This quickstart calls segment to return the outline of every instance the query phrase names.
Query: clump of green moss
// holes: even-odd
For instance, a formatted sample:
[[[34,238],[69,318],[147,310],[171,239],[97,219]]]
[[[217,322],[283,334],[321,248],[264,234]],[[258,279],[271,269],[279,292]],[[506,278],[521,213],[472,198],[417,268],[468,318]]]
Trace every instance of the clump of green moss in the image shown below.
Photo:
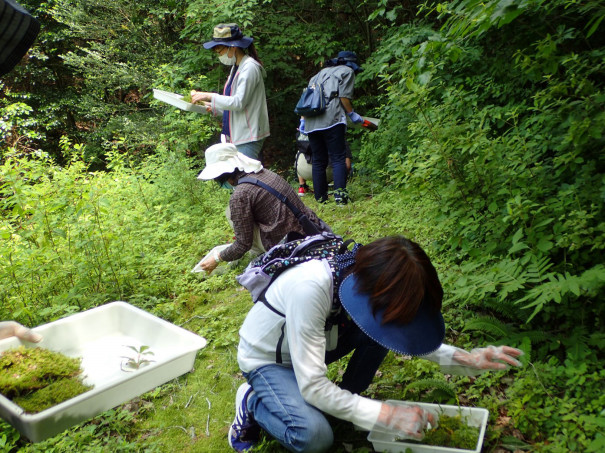
[[[479,427],[469,426],[466,422],[466,417],[464,420],[460,415],[452,416],[442,415],[439,419],[439,426],[433,429],[427,430],[421,443],[429,445],[471,450],[475,449],[479,438]]]
[[[454,416],[442,415],[439,418],[439,427],[425,430],[425,436],[421,441],[417,441],[409,439],[402,439],[402,441],[434,446],[471,450],[475,450],[479,437],[479,428],[467,425],[466,416],[464,419],[459,415]]]
[[[34,414],[87,391],[93,387],[82,384],[82,378],[81,359],[68,357],[63,354],[43,348],[29,348],[21,347],[4,351],[0,356],[0,393],[12,400],[27,412]]]

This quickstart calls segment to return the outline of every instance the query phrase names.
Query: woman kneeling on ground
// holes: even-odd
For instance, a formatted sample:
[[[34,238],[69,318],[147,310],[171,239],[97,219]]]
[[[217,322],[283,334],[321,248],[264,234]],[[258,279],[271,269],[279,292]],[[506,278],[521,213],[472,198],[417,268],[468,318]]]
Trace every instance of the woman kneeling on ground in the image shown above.
[[[236,396],[236,416],[229,433],[229,443],[235,451],[247,451],[258,441],[261,428],[291,452],[320,452],[328,450],[333,442],[333,433],[324,413],[348,421],[366,430],[377,428],[391,431],[398,437],[421,439],[428,422],[434,423],[436,416],[415,405],[395,405],[359,396],[369,385],[388,350],[405,355],[418,356],[439,363],[446,373],[473,374],[473,370],[506,369],[509,365],[521,366],[515,358],[522,354],[520,350],[506,346],[473,349],[471,353],[443,343],[445,327],[441,312],[443,292],[437,273],[429,258],[419,245],[403,237],[386,237],[364,246],[357,245],[346,255],[337,255],[333,272],[326,260],[311,260],[285,270],[266,291],[266,303],[256,303],[249,312],[240,331],[238,362],[247,382],[241,385]],[[328,364],[352,352],[340,385],[333,384],[326,376]],[[342,309],[337,322],[330,332],[325,331],[327,319],[332,319],[334,299]],[[286,315],[280,317],[274,310]]]

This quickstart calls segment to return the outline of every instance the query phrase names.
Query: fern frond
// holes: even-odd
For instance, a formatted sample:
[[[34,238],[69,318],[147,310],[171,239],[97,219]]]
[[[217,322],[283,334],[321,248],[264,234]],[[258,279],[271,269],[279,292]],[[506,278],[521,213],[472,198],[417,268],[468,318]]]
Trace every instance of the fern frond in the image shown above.
[[[544,257],[536,262],[529,263],[526,270],[527,277],[526,278],[528,283],[538,284],[546,280],[550,274],[547,274],[546,271],[550,269],[554,265],[551,261],[549,257]]]
[[[430,378],[416,381],[406,386],[405,393],[409,391],[424,391],[428,390],[432,391],[436,390],[440,390],[454,398],[456,397],[456,393],[452,384],[444,380],[438,379],[431,379]]]
[[[463,331],[478,331],[496,338],[508,337],[512,335],[514,331],[511,326],[491,316],[483,316],[472,318],[466,321],[464,326]]]
[[[526,338],[532,343],[538,343],[546,341],[552,340],[551,334],[546,332],[533,330],[534,331],[528,331],[518,332],[511,335],[505,338],[502,338],[502,342],[511,343],[516,344]]]
[[[521,304],[527,302],[522,308],[526,309],[531,308],[535,308],[527,321],[531,321],[543,308],[547,304],[554,302],[560,304],[570,298],[576,298],[584,294],[597,294],[602,290],[605,285],[605,266],[598,265],[578,275],[571,275],[567,272],[559,274],[549,273],[547,281],[530,289],[524,297],[516,301],[516,304]]]

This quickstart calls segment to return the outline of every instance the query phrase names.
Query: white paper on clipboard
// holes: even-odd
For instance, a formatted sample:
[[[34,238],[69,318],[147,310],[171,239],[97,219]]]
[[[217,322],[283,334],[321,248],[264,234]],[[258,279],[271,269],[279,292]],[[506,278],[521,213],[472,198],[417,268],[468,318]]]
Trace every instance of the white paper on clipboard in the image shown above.
[[[185,111],[189,111],[203,114],[208,113],[204,105],[199,105],[190,103],[183,100],[183,95],[178,94],[157,89],[153,89],[153,94],[154,98]]]

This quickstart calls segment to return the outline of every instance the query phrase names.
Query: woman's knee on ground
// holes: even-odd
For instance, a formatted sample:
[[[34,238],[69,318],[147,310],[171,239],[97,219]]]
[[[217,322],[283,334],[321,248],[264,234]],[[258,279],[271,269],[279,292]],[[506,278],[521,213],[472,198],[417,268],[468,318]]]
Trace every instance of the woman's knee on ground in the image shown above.
[[[285,443],[288,449],[295,452],[318,453],[327,451],[332,445],[334,440],[332,430],[328,422],[324,418],[324,421],[319,423],[309,423],[304,426],[291,426],[287,428],[285,435]]]

